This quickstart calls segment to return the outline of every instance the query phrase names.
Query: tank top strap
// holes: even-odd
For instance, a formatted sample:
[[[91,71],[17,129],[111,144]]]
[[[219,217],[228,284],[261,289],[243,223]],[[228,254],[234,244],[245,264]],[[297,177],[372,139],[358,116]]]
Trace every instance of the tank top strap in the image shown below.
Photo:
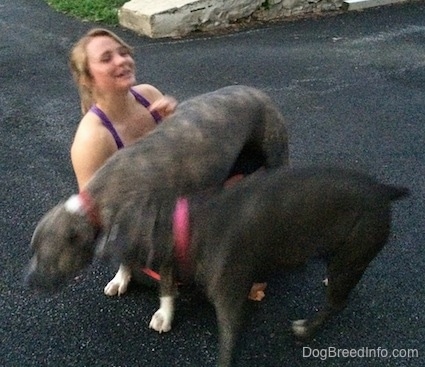
[[[118,149],[120,149],[124,147],[124,145],[122,141],[112,123],[107,116],[101,109],[94,105],[90,108],[90,111],[97,115],[101,120],[103,125],[107,128],[112,135],[116,143]]]
[[[141,104],[146,108],[147,108],[151,105],[149,101],[139,93],[134,90],[135,89],[130,89],[131,92],[137,101]],[[162,118],[158,112],[154,111],[149,111],[157,124],[161,121]]]

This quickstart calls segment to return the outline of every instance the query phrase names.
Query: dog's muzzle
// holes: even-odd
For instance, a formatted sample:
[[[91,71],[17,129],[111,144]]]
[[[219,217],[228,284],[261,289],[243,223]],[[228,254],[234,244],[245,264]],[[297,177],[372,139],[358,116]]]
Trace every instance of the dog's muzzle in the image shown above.
[[[30,263],[29,267],[26,272],[24,279],[24,284],[31,289],[44,292],[53,293],[59,291],[66,284],[68,279],[65,275],[57,274],[46,275],[46,274],[37,269],[37,262],[35,258],[33,258]]]

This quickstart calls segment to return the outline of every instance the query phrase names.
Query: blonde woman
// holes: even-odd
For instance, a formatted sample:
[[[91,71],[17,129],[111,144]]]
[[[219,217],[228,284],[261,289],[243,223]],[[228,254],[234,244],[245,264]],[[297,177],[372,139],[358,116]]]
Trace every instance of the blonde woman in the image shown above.
[[[80,191],[99,167],[113,154],[119,149],[135,142],[151,131],[162,118],[173,112],[177,103],[174,98],[164,95],[157,89],[151,85],[143,84],[136,85],[135,64],[131,47],[115,34],[105,29],[93,29],[80,39],[72,49],[70,59],[70,66],[75,81],[79,89],[83,116],[77,129],[71,150],[72,165],[76,176]]]

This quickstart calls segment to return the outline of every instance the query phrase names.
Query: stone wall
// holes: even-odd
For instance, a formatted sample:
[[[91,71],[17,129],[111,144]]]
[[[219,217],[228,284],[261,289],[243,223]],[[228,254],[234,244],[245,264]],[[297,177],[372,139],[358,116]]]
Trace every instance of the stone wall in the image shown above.
[[[160,0],[129,0],[118,12],[120,24],[139,33],[153,38],[166,37],[181,37],[193,31],[207,31],[225,29],[232,23],[251,19],[265,21],[297,15],[318,12],[337,10],[341,9],[344,0]]]
[[[253,17],[262,20],[269,20],[288,16],[318,12],[336,10],[340,10],[343,4],[343,0],[265,0],[261,5],[259,9],[254,12]]]

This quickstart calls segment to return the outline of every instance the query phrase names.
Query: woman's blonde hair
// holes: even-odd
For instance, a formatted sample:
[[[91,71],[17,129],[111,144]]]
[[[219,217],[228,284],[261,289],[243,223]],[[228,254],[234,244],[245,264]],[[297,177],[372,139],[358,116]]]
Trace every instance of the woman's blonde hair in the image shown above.
[[[73,78],[78,87],[80,97],[82,114],[85,114],[95,102],[93,99],[92,92],[89,81],[91,80],[92,76],[89,70],[87,52],[87,44],[94,38],[101,36],[106,36],[111,38],[127,49],[133,57],[133,48],[127,44],[127,43],[114,33],[106,29],[100,28],[96,28],[87,32],[73,47],[70,53],[69,64]]]

